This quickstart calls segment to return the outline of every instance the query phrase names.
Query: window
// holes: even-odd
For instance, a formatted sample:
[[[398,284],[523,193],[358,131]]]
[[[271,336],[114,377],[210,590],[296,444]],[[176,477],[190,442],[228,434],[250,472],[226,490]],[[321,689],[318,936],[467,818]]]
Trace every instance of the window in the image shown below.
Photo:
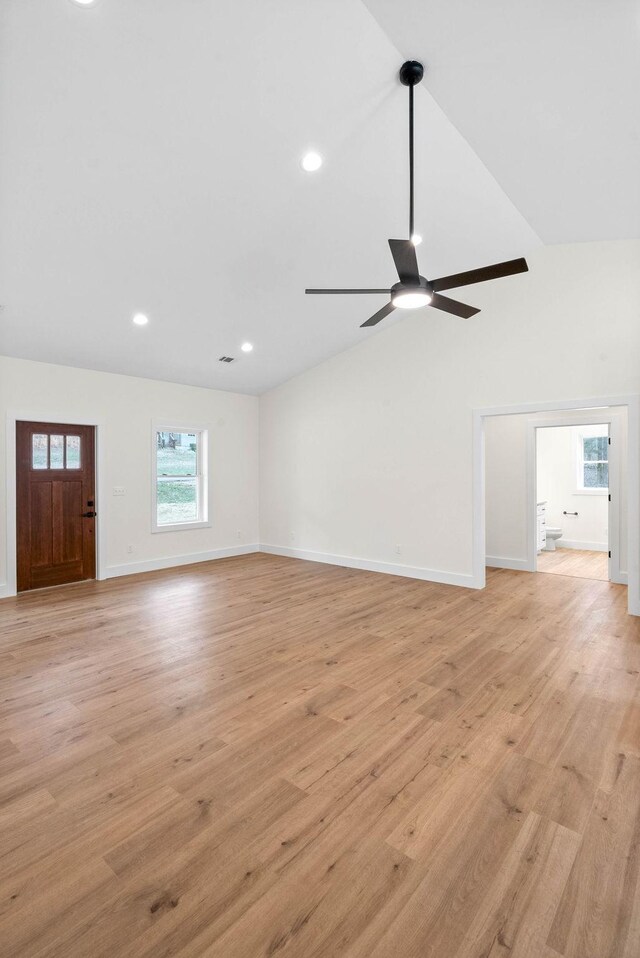
[[[49,438],[49,464],[51,469],[64,469],[64,437],[61,435],[55,435],[51,434]]]
[[[79,436],[66,435],[66,469],[79,469],[81,465],[80,452],[81,441]]]
[[[206,465],[207,461],[207,432],[201,429],[173,428],[162,426],[153,428],[153,462],[155,470],[153,496],[153,532],[208,526]]]
[[[609,468],[608,457],[609,449],[608,426],[585,427],[578,435],[578,467],[577,486],[579,492],[608,492],[609,480]]]
[[[79,469],[81,465],[80,457],[81,441],[80,436],[48,434],[33,434],[32,439],[32,466],[33,470],[48,469]]]
[[[44,434],[34,434],[32,437],[32,469],[48,469],[48,435]]]

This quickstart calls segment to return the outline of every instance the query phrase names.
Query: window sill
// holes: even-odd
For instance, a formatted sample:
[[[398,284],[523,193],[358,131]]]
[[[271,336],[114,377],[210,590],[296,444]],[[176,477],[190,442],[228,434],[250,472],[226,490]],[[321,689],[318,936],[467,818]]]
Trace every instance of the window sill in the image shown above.
[[[173,524],[159,525],[154,525],[152,528],[152,534],[170,532],[192,530],[210,528],[213,526],[210,522],[204,522],[198,521],[196,522],[189,522]]]
[[[609,488],[593,488],[591,489],[576,489],[574,492],[575,495],[598,495],[605,496],[609,494]]]

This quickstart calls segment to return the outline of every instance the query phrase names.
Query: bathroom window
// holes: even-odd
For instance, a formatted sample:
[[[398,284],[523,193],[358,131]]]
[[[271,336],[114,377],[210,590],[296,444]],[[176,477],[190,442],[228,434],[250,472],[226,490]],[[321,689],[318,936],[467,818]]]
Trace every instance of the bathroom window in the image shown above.
[[[154,427],[152,433],[153,461],[152,530],[156,532],[208,527],[207,460],[207,431],[202,429],[176,428],[164,424]]]
[[[604,493],[608,491],[609,481],[609,465],[608,461],[609,443],[608,430],[606,426],[592,427],[579,433],[578,438],[578,474],[577,478],[578,492]]]

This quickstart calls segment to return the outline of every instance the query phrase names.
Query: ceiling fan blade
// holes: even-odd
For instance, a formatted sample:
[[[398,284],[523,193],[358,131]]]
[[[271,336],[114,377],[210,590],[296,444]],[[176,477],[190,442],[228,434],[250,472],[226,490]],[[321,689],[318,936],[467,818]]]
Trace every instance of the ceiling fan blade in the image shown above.
[[[377,325],[381,321],[388,315],[395,310],[395,308],[391,301],[365,322],[361,324],[361,328],[373,326]]]
[[[431,286],[436,292],[482,282],[528,271],[528,266],[524,257],[490,266],[447,276],[431,281]]]
[[[399,277],[400,282],[417,285],[419,282],[419,272],[415,247],[411,240],[388,239],[388,241]]]
[[[452,314],[464,319],[467,319],[481,311],[478,308],[472,307],[436,293],[434,293],[430,302],[430,306]]]
[[[389,288],[384,289],[305,289],[305,294],[384,294],[389,295]]]

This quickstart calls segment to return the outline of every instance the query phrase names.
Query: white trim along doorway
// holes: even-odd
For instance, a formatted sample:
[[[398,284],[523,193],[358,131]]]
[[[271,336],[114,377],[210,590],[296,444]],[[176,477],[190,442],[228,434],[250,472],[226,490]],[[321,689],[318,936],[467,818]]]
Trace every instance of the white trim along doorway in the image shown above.
[[[627,537],[627,558],[628,612],[640,616],[640,396],[590,397],[579,400],[565,400],[509,406],[480,408],[473,411],[473,575],[475,588],[483,588],[486,582],[485,567],[486,542],[485,500],[486,496],[484,443],[485,419],[495,416],[524,415],[534,416],[544,413],[544,421],[527,422],[527,561],[522,567],[534,572],[536,565],[535,507],[536,503],[536,429],[545,426],[597,423],[610,423],[614,477],[611,484],[612,510],[610,517],[610,534],[620,527],[618,510],[619,490],[620,467],[616,458],[617,438],[622,407],[626,408],[628,429],[626,481],[628,493],[626,533]],[[625,583],[624,571],[612,556],[610,571],[612,581]],[[616,551],[612,543],[612,554]]]

